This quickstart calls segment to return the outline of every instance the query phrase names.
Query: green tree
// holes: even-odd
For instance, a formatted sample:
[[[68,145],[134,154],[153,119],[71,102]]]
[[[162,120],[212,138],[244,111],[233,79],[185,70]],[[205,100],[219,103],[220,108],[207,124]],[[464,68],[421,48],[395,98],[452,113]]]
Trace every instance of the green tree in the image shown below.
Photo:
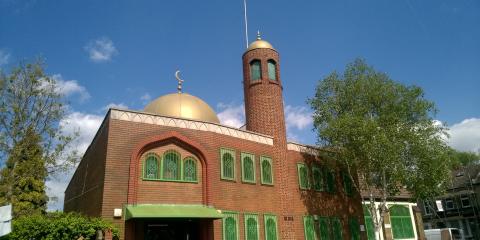
[[[473,164],[479,164],[480,158],[480,156],[473,152],[467,152],[459,151],[454,149],[450,149],[450,156],[452,160],[452,167],[453,169],[457,169],[463,166],[467,166]]]
[[[0,162],[2,166],[0,184],[0,204],[13,203],[13,209],[18,216],[29,211],[27,210],[44,211],[46,202],[45,195],[45,183],[46,177],[71,168],[78,159],[75,151],[70,151],[69,145],[76,135],[67,135],[62,132],[60,121],[66,114],[66,109],[64,99],[56,80],[46,75],[43,69],[44,65],[42,61],[38,60],[32,63],[21,63],[7,74],[0,71]]]
[[[449,165],[448,148],[444,141],[446,130],[442,124],[438,124],[433,118],[436,111],[434,103],[425,99],[423,90],[416,86],[406,86],[391,80],[386,74],[376,71],[359,58],[346,67],[342,76],[334,72],[321,81],[316,89],[315,97],[308,100],[314,111],[314,126],[317,131],[319,144],[328,147],[335,149],[335,159],[343,164],[353,180],[358,175],[359,182],[354,182],[355,188],[369,195],[370,203],[368,209],[372,212],[380,211],[380,217],[373,213],[372,215],[377,233],[383,223],[383,215],[387,211],[386,200],[398,194],[404,188],[412,193],[414,198],[423,199],[443,193],[449,179]],[[375,199],[380,199],[380,204],[376,208]]]

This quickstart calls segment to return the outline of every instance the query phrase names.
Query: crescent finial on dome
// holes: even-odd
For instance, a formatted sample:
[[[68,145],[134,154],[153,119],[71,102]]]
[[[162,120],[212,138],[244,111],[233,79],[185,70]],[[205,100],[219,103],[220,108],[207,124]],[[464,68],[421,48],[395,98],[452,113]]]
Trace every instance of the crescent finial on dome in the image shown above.
[[[184,81],[184,80],[181,79],[179,75],[180,73],[180,72],[178,69],[175,73],[175,78],[176,78],[178,82],[178,86],[177,87],[178,93],[182,93],[182,85]]]

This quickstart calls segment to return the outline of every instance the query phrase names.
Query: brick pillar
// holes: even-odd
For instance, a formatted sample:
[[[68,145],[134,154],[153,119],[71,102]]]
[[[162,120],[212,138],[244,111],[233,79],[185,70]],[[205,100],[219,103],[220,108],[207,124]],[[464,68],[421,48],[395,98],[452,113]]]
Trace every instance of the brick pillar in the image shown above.
[[[417,234],[418,239],[420,240],[424,240],[426,239],[425,236],[423,224],[422,213],[420,209],[416,206],[413,206],[412,208],[414,216],[415,226],[415,230]]]
[[[111,230],[109,229],[107,230],[105,230],[104,233],[104,240],[111,240],[113,239],[113,235]]]

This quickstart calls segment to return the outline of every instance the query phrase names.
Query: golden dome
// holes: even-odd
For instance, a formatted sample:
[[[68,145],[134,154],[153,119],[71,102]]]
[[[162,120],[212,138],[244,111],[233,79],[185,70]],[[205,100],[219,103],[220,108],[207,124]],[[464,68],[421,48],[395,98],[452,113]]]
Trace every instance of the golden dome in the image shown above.
[[[268,42],[264,40],[261,39],[260,34],[258,31],[256,41],[252,42],[248,47],[246,51],[249,51],[255,49],[261,48],[272,49],[274,50],[273,46]]]
[[[182,118],[216,123],[220,123],[219,119],[213,109],[206,103],[202,100],[194,96],[190,95],[186,93],[173,93],[166,95],[162,96],[149,103],[144,109],[145,112],[147,112],[166,116]]]

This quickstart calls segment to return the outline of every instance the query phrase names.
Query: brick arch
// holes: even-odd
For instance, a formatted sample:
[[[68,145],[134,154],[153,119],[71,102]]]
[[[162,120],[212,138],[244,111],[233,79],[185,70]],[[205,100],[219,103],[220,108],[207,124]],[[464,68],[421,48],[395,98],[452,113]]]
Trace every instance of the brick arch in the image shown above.
[[[208,192],[207,163],[204,152],[206,152],[202,145],[190,139],[175,131],[171,131],[163,134],[150,137],[141,141],[134,149],[131,156],[129,171],[128,196],[127,204],[137,204],[137,198],[138,180],[140,177],[139,164],[140,166],[141,157],[146,151],[159,146],[172,143],[194,154],[201,163],[202,175],[202,201],[204,205],[209,205],[208,198]]]

